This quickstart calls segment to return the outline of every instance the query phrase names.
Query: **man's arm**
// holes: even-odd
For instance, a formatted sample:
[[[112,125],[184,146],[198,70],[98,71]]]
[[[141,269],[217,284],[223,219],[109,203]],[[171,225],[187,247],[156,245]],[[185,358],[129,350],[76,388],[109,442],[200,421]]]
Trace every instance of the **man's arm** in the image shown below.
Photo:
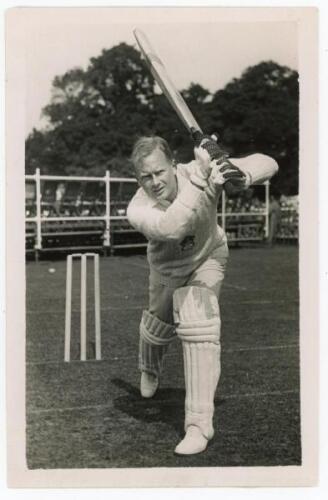
[[[194,149],[196,159],[193,163],[194,167],[189,174],[189,180],[173,202],[165,211],[157,206],[152,206],[145,197],[139,196],[134,197],[128,208],[127,213],[128,219],[131,225],[149,239],[162,240],[162,241],[173,240],[180,241],[193,232],[194,221],[198,209],[202,207],[201,200],[205,189],[208,185],[207,181],[212,169],[210,158],[206,152],[199,147]]]
[[[229,175],[229,169],[231,168],[231,164],[244,174],[235,185],[236,192],[245,190],[251,185],[256,183],[260,184],[269,179],[278,172],[278,163],[272,158],[263,154],[256,153],[242,158],[230,158],[229,163],[218,165],[213,162],[213,166],[211,175],[209,179],[209,191],[214,192],[221,189],[226,180],[225,175]]]
[[[132,200],[127,209],[127,216],[131,225],[149,239],[160,240],[164,241],[171,240],[181,240],[187,235],[192,233],[193,227],[193,223],[197,209],[200,205],[200,201],[203,191],[189,181],[170,206],[164,211],[147,203],[144,197],[135,196]]]
[[[269,156],[259,153],[255,153],[257,154],[252,154],[243,158],[231,158],[230,161],[233,165],[236,165],[239,169],[245,173],[247,179],[245,188],[252,184],[258,183],[262,183],[267,180],[271,179],[271,177],[277,173],[279,168],[277,163],[274,159]]]

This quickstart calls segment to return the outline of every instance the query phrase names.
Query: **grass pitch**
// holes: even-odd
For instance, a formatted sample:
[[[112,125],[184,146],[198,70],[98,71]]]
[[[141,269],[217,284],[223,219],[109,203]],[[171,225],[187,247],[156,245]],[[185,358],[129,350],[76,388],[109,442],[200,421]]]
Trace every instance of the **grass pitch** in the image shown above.
[[[141,313],[147,304],[147,264],[145,255],[105,257],[101,259],[102,361],[79,362],[78,358],[79,310],[79,268],[74,267],[72,362],[64,363],[64,328],[66,264],[64,260],[27,263],[27,339],[26,344],[27,462],[29,468],[81,468],[231,466],[301,465],[299,379],[299,349],[298,254],[296,247],[279,246],[272,249],[264,248],[232,249],[221,297],[222,335],[222,373],[216,397],[215,435],[205,453],[188,457],[175,456],[173,450],[183,435],[184,403],[184,388],[182,352],[178,339],[171,345],[159,391],[152,400],[143,400],[139,394],[139,375],[137,367],[138,326]],[[93,356],[93,324],[91,320],[88,325],[88,355]],[[88,288],[90,296],[89,309],[92,316],[92,276],[90,267]]]

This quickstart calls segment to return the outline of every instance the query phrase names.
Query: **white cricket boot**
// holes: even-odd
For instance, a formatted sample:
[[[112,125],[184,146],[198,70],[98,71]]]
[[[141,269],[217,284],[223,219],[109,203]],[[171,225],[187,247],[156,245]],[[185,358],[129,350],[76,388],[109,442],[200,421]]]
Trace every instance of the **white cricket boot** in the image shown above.
[[[142,371],[141,375],[140,388],[141,396],[145,398],[150,398],[154,396],[157,390],[159,385],[159,381],[158,377],[154,374],[144,371]]]
[[[195,454],[203,452],[207,448],[208,440],[204,436],[201,431],[199,427],[192,425],[187,428],[187,430],[184,439],[179,443],[175,449],[176,454],[184,455],[188,455]]]

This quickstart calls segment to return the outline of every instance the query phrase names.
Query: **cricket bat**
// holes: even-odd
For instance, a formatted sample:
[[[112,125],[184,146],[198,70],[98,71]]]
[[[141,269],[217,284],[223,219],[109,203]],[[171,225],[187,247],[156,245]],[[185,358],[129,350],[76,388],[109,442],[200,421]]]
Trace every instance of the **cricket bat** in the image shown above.
[[[133,32],[139,48],[151,73],[155,80],[175,111],[177,115],[188,131],[192,134],[196,131],[203,133],[200,126],[191,112],[187,104],[171,79],[161,59],[155,51],[146,35],[140,29],[135,29]],[[231,181],[226,181],[224,188],[227,193],[233,193],[235,189]],[[221,156],[227,158],[228,154],[220,149]]]
[[[152,75],[180,119],[190,133],[194,128],[197,131],[202,132],[201,128],[192,114],[181,94],[179,92],[170,78],[162,61],[151,45],[146,35],[140,29],[135,29],[134,33],[138,46]]]

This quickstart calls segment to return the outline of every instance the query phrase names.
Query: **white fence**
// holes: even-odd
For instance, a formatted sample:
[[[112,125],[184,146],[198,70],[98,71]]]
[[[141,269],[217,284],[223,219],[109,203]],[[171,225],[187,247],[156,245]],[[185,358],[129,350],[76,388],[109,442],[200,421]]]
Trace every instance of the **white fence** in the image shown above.
[[[111,247],[111,222],[117,220],[127,220],[126,215],[111,215],[111,183],[136,183],[135,178],[125,178],[111,177],[108,170],[104,177],[53,176],[47,175],[40,175],[40,170],[36,169],[35,175],[25,175],[26,181],[35,181],[35,202],[36,212],[35,216],[26,217],[26,222],[35,223],[36,227],[35,250],[42,250],[42,226],[44,222],[86,221],[104,221],[105,228],[103,238],[103,245],[106,249]],[[105,198],[104,202],[105,208],[105,213],[101,215],[57,216],[42,215],[42,202],[41,181],[46,181],[63,182],[67,183],[72,182],[91,182],[104,183],[105,187]],[[227,212],[227,198],[223,190],[221,201],[221,211],[217,214],[220,219],[220,223],[225,231],[228,218],[240,218],[254,216],[264,218],[264,235],[267,239],[269,232],[269,183],[267,180],[263,185],[265,192],[265,201],[264,210],[241,212]],[[251,239],[260,239],[258,238],[248,238]]]

